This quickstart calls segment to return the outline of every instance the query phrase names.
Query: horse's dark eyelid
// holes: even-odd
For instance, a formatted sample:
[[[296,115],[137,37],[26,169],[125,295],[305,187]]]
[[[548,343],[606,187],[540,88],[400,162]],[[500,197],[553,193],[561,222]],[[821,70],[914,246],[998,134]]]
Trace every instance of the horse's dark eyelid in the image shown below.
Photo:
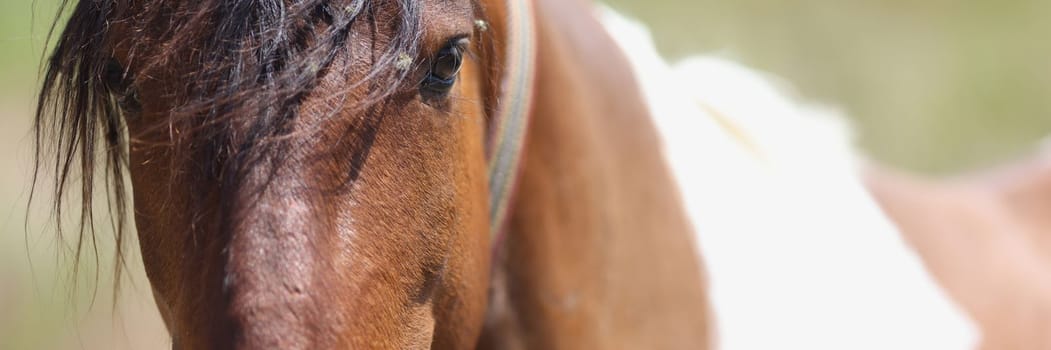
[[[464,56],[469,47],[469,39],[465,36],[460,36],[449,41],[438,53],[435,57],[431,68],[424,79],[421,84],[421,90],[427,94],[440,96],[448,93],[452,88],[456,81],[463,63]]]
[[[428,76],[423,83],[423,88],[425,92],[432,94],[443,95],[449,92],[455,83],[456,79],[457,78],[453,77],[448,79],[443,79],[433,76]]]

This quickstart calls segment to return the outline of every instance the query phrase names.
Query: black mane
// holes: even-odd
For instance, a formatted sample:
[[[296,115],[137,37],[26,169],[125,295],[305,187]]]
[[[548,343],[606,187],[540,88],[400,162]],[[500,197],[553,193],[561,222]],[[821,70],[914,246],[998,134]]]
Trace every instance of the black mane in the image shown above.
[[[262,161],[273,162],[289,144],[289,127],[303,99],[308,95],[350,39],[352,25],[363,20],[376,27],[393,26],[394,34],[364,81],[384,81],[383,86],[373,86],[362,104],[374,103],[392,94],[408,74],[403,61],[405,57],[417,58],[422,33],[419,0],[212,0],[190,1],[141,0],[63,0],[59,16],[71,9],[70,18],[59,35],[52,55],[46,62],[35,122],[36,169],[34,173],[34,192],[40,172],[55,172],[53,212],[61,238],[62,205],[73,187],[79,187],[80,215],[73,247],[74,261],[79,263],[86,239],[97,252],[94,210],[96,186],[104,186],[117,244],[117,278],[121,272],[128,196],[125,181],[129,141],[125,118],[133,118],[137,108],[134,86],[150,78],[139,73],[177,67],[181,81],[189,82],[185,90],[163,92],[177,102],[165,120],[157,121],[155,127],[190,126],[192,131],[173,139],[180,149],[192,149],[204,168],[196,175],[218,179],[224,192],[237,187],[242,173]],[[118,47],[128,54],[123,67],[110,54]],[[112,29],[119,26],[135,37],[116,37]],[[243,132],[234,136],[235,125]]]

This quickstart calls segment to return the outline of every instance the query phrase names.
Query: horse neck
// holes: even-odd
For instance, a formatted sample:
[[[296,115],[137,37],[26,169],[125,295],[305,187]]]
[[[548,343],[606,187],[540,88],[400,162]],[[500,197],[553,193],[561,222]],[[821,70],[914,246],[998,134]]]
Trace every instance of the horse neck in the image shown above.
[[[515,344],[529,348],[703,348],[708,342],[707,304],[699,257],[695,254],[690,226],[660,152],[660,143],[626,59],[591,14],[589,4],[557,0],[541,0],[537,2],[538,52],[536,96],[508,239],[497,265],[493,305],[488,334],[482,342],[496,348],[513,348]]]

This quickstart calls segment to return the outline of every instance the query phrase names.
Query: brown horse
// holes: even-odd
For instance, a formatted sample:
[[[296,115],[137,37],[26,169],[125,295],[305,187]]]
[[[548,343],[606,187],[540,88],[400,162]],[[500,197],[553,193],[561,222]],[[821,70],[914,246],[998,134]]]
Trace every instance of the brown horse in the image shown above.
[[[56,193],[63,195],[79,175],[83,205],[80,241],[93,239],[92,196],[98,174],[103,174],[118,228],[126,216],[124,175],[129,176],[140,248],[159,309],[178,349],[471,348],[706,348],[711,340],[704,281],[688,223],[659,151],[658,140],[628,64],[583,1],[427,0],[209,0],[186,2],[151,0],[87,0],[76,3],[49,62],[37,119],[38,158],[55,157]],[[531,105],[527,135],[521,146],[502,125],[512,103]],[[521,168],[505,230],[500,230],[506,187]],[[490,239],[493,233],[506,232],[506,239]]]
[[[52,156],[58,180],[53,190],[61,197],[79,179],[82,207],[80,242],[94,240],[92,193],[100,173],[112,200],[119,248],[124,244],[125,176],[130,176],[139,244],[158,306],[177,349],[450,348],[708,348],[715,340],[701,264],[695,251],[690,227],[659,148],[660,142],[628,62],[583,1],[455,0],[209,0],[181,3],[152,0],[98,0],[77,2],[50,60],[37,118],[38,161]],[[1046,332],[1018,324],[1046,325],[1051,282],[1043,278],[1046,241],[1047,167],[1028,167],[983,182],[927,182],[881,170],[871,170],[869,186],[945,288],[982,325],[988,348],[1043,347]],[[1004,265],[975,264],[973,255],[993,257]],[[954,233],[977,231],[972,240],[958,240]]]

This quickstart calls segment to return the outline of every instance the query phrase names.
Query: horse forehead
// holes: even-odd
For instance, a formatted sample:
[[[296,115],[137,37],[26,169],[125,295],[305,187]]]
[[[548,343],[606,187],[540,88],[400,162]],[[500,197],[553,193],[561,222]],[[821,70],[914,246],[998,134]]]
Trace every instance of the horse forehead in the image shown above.
[[[452,22],[459,21],[465,18],[469,18],[473,17],[478,7],[477,0],[432,0],[424,2],[423,11],[425,25],[435,24],[439,24],[443,22]]]

